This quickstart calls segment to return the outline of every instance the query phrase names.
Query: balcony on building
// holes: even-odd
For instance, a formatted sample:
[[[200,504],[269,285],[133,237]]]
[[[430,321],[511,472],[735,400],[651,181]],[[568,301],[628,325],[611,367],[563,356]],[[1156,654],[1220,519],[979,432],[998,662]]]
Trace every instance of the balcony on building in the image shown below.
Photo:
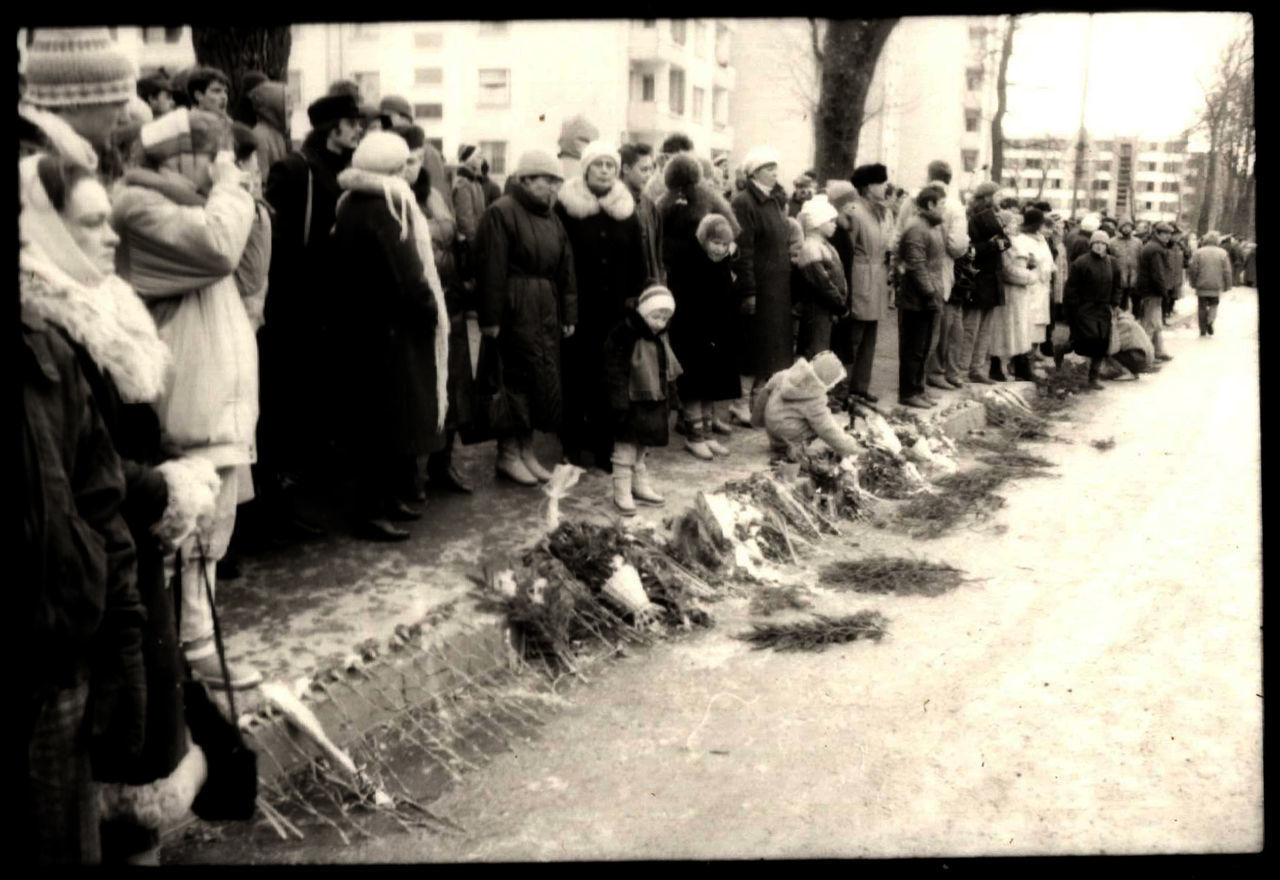
[[[631,20],[628,41],[629,56],[632,60],[648,62],[653,64],[668,63],[684,63],[686,57],[687,39],[684,45],[678,44],[673,40],[672,24],[671,20]]]

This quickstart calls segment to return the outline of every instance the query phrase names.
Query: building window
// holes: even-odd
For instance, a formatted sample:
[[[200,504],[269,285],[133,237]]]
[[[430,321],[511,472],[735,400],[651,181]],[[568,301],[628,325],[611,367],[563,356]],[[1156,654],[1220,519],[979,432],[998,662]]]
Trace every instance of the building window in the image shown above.
[[[415,119],[419,118],[432,119],[442,119],[443,112],[443,105],[439,103],[414,104],[414,115]]]
[[[1146,192],[1155,192],[1155,183],[1152,181],[1143,181],[1141,184],[1141,191]]]
[[[380,96],[380,74],[376,72],[354,72],[351,79],[356,83],[360,94],[360,100],[364,102],[377,103]]]
[[[1095,199],[1092,200],[1092,209],[1096,211],[1105,211],[1108,206],[1106,199]]]
[[[1103,152],[1108,152],[1113,150],[1114,148],[1113,142],[1109,141],[1100,141],[1095,144],[1096,149]]]
[[[1094,160],[1094,168],[1099,171],[1111,171],[1112,167],[1112,160]]]
[[[1158,163],[1154,162],[1142,162],[1142,170],[1152,172],[1157,171]]]
[[[722,67],[726,67],[731,63],[730,40],[730,31],[725,25],[717,23],[716,27],[715,44],[715,57],[718,65]]]
[[[438,85],[442,83],[443,75],[443,68],[415,68],[415,85]]]
[[[1024,179],[1023,186],[1025,188],[1032,188],[1036,187],[1038,182],[1036,178],[1029,176]]]
[[[511,101],[510,86],[510,69],[480,69],[479,74],[479,106],[503,107],[510,106]]]
[[[374,24],[360,23],[351,25],[351,39],[358,41],[372,41],[378,39],[378,27]]]
[[[980,123],[980,111],[976,109],[966,108],[965,113],[965,130],[968,132],[978,132]]]
[[[1029,158],[1025,160],[1025,167],[1031,169],[1038,169],[1042,168],[1042,160],[1038,158]]]
[[[687,37],[687,21],[680,19],[671,20],[671,33],[672,41],[678,45],[685,45]]]
[[[1167,162],[1162,165],[1162,170],[1167,173],[1181,173],[1181,164],[1177,162]]]
[[[669,104],[670,112],[677,115],[683,115],[685,107],[685,74],[683,69],[672,67],[669,73]]]
[[[979,91],[981,87],[983,79],[983,73],[982,68],[978,67],[966,69],[966,87],[968,91],[973,92]]]
[[[1155,204],[1149,201],[1144,201],[1143,205],[1146,210],[1152,210]]]
[[[712,107],[714,125],[717,130],[721,130],[728,125],[729,115],[729,97],[727,89],[719,88],[713,89],[713,109]]]
[[[489,22],[480,22],[479,32],[481,36],[490,36],[503,35],[507,33],[509,22],[503,21],[493,21]]]
[[[507,174],[505,169],[507,145],[507,141],[485,141],[481,140],[478,145],[479,152],[488,160],[491,174],[502,175]]]
[[[1007,187],[1016,187],[1017,181],[1015,176],[1006,176],[1003,184]]]
[[[1063,179],[1059,177],[1048,178],[1048,188],[1055,190],[1060,190],[1063,186]]]
[[[443,32],[416,32],[414,36],[415,49],[440,49],[443,45]]]
[[[142,41],[146,44],[168,43],[173,44],[180,42],[185,28],[180,27],[142,27]]]
[[[695,86],[692,90],[692,121],[699,124],[703,123],[705,96],[705,90]]]
[[[1106,180],[1094,180],[1092,183],[1092,189],[1095,191],[1108,191],[1109,187],[1110,181]]]
[[[1183,142],[1169,142],[1164,145],[1164,151],[1168,153],[1181,153],[1185,151],[1186,144]]]
[[[641,101],[646,102],[652,102],[656,100],[656,83],[654,74],[649,73],[641,75]]]
[[[1179,193],[1179,185],[1176,181],[1162,182],[1161,192],[1170,193]]]
[[[704,21],[699,20],[695,22],[694,39],[694,46],[696,57],[707,57],[707,27]]]
[[[974,149],[963,149],[962,154],[963,171],[968,172],[972,172],[976,170],[978,158],[978,151]]]
[[[642,24],[645,29],[651,29],[656,28],[656,20],[643,20]]]
[[[1150,142],[1146,144],[1146,150],[1149,152],[1158,152],[1161,148],[1161,144],[1158,142]]]
[[[287,72],[287,84],[291,105],[296,108],[303,106],[302,98],[303,92],[303,72],[299,69],[292,69]]]

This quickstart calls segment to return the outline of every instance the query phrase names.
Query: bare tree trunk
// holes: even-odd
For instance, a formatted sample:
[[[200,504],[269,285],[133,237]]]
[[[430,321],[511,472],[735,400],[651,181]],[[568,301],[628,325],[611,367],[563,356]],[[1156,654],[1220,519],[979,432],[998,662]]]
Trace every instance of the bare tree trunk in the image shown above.
[[[1205,161],[1207,166],[1201,191],[1201,200],[1199,216],[1197,224],[1197,235],[1201,237],[1207,232],[1214,228],[1213,224],[1214,206],[1216,198],[1218,154],[1219,145],[1217,132],[1211,128],[1209,148]]]
[[[999,185],[1002,178],[1005,140],[1003,130],[1003,121],[1007,108],[1007,77],[1009,61],[1013,48],[1013,38],[1017,16],[1009,16],[1006,26],[1001,51],[996,84],[997,92],[997,108],[991,122],[992,149],[991,180]]]
[[[898,19],[829,20],[823,42],[821,83],[818,110],[815,119],[815,167],[820,180],[847,179],[851,174],[857,154],[860,132],[865,116],[865,104],[880,53]]]
[[[231,80],[228,108],[237,107],[242,97],[242,82],[245,72],[258,69],[274,81],[285,81],[291,47],[291,30],[290,26],[257,28],[247,27],[206,27],[192,26],[192,42],[198,64],[219,69]]]

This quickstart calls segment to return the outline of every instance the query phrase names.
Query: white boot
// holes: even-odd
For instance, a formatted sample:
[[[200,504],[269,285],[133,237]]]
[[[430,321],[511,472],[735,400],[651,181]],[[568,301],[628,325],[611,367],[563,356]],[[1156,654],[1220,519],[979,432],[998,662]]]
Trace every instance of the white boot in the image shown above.
[[[729,449],[714,438],[712,417],[706,416],[703,421],[703,435],[705,439],[705,444],[711,453],[722,456],[727,456],[731,453]]]
[[[534,452],[532,436],[521,438],[519,448],[521,461],[530,473],[539,481],[546,482],[550,480],[552,476],[551,472],[544,468],[538,460]]]
[[[615,461],[613,465],[612,477],[613,489],[613,501],[615,506],[623,516],[634,516],[636,512],[636,507],[632,492],[633,474],[632,466],[619,463]]]
[[[527,467],[521,458],[519,441],[515,438],[501,438],[498,442],[499,453],[496,464],[496,469],[499,474],[522,486],[536,486],[540,483]]]
[[[652,485],[643,456],[641,456],[633,467],[634,475],[632,493],[634,500],[644,504],[658,506],[665,503],[665,498],[656,492]]]

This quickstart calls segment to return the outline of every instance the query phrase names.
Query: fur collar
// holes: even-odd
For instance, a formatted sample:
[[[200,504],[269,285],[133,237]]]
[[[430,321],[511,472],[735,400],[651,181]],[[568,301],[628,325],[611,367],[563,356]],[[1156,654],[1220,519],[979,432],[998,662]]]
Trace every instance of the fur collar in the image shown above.
[[[612,219],[620,221],[628,219],[635,212],[635,201],[628,187],[620,181],[615,181],[610,191],[603,196],[596,196],[588,187],[583,177],[576,177],[566,182],[558,194],[557,199],[564,207],[567,214],[576,219],[582,219],[603,211]]]
[[[154,402],[164,390],[171,358],[169,350],[158,335],[153,318],[139,297],[119,276],[112,275],[96,287],[83,286],[61,270],[32,243],[20,250],[19,278],[21,304],[45,320],[61,328],[77,343],[85,348],[98,368],[112,377],[123,400],[128,403]]]

